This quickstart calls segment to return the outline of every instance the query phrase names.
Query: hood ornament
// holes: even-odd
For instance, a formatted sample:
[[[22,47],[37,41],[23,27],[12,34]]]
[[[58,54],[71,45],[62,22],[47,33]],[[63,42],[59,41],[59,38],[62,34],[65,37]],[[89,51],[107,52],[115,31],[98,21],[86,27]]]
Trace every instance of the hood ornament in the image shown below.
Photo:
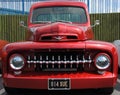
[[[59,36],[55,36],[57,37],[53,37],[57,40],[60,40],[64,38],[65,37]]]

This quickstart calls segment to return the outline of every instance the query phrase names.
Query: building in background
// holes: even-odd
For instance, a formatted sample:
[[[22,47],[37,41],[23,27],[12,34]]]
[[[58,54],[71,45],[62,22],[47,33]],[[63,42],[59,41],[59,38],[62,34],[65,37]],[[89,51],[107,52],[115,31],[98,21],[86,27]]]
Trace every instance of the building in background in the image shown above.
[[[0,0],[0,14],[4,14],[8,15],[11,14],[9,15],[14,14],[28,14],[29,12],[30,7],[33,3],[37,2],[46,1],[53,1],[51,0]],[[72,1],[79,1],[84,2],[88,5],[88,9],[90,14],[103,13],[115,13],[120,12],[120,0],[69,0]]]

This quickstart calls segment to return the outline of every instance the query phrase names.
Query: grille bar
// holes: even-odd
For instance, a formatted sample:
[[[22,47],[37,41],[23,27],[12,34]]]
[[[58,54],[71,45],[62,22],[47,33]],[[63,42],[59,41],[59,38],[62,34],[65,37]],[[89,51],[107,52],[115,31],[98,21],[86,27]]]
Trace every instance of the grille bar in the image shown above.
[[[65,69],[61,68],[63,69],[51,69],[47,68],[49,69],[44,69],[44,71],[77,71],[77,69],[73,68],[67,69],[63,68]]]
[[[84,63],[91,63],[93,61],[91,60],[84,60],[72,61],[36,61],[30,60],[32,61],[27,61],[27,63],[36,63],[45,64],[43,63],[50,64],[50,63],[53,64],[58,63],[59,64],[63,63],[66,64],[71,63],[69,64],[77,63],[75,64]]]
[[[62,68],[67,68],[67,65],[70,65],[69,68],[74,68],[75,65],[75,68],[78,68],[81,63],[82,65],[83,69],[85,64],[89,64],[89,69],[91,65],[91,64],[93,61],[91,58],[90,54],[89,57],[85,59],[85,56],[80,57],[79,55],[73,56],[74,55],[66,56],[67,55],[61,56],[60,55],[54,56],[55,55],[50,56],[46,55],[47,56],[32,56],[34,57],[30,56],[27,56],[28,69],[29,68],[31,67],[31,64],[34,64],[34,68],[36,68],[38,63],[40,66],[38,67],[42,68],[43,68],[43,65],[45,65],[46,69],[48,69],[52,68],[52,69],[56,68],[56,64],[57,66],[57,68],[60,69],[61,67],[61,63],[64,67]],[[50,68],[49,65],[52,65]]]

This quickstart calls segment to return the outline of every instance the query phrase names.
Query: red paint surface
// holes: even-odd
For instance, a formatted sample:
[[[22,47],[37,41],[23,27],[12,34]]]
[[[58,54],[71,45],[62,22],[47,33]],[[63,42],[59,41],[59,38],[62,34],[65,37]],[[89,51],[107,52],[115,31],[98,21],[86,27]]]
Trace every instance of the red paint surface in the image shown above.
[[[4,76],[4,84],[9,87],[21,88],[38,89],[48,89],[48,79],[51,78],[55,79],[58,78],[70,78],[71,84],[71,89],[80,89],[97,88],[112,87],[116,84],[115,83],[113,79],[114,78],[116,78],[116,76],[109,72],[107,72],[103,75],[94,74],[88,73],[82,73],[76,72],[78,73],[53,73],[55,74],[51,73],[39,73],[39,75],[37,74],[32,76],[32,73],[31,75],[15,76],[9,74],[9,75]]]
[[[7,44],[8,44],[8,42],[3,40],[0,40],[0,61],[1,59],[1,55],[2,57],[1,52],[3,47]]]
[[[70,78],[71,82],[71,89],[77,89],[92,88],[96,88],[113,87],[116,83],[117,78],[118,60],[117,62],[118,58],[117,52],[114,46],[110,43],[99,41],[93,41],[93,33],[90,27],[90,20],[89,15],[87,10],[87,6],[83,3],[73,2],[41,2],[43,3],[38,3],[33,5],[30,10],[30,13],[28,21],[28,28],[37,27],[37,31],[33,34],[29,31],[28,32],[28,39],[31,39],[29,38],[31,35],[35,38],[31,41],[21,42],[11,43],[5,46],[3,50],[2,51],[2,63],[3,69],[2,67],[3,73],[3,79],[5,86],[9,87],[22,88],[42,89],[47,89],[48,87],[48,78]],[[89,72],[85,72],[79,73],[81,72],[71,73],[73,72],[68,73],[64,72],[65,73],[47,72],[42,72],[38,73],[30,72],[26,74],[26,73],[20,74],[22,75],[15,76],[13,73],[11,74],[8,69],[9,64],[8,60],[11,53],[16,53],[16,51],[31,50],[35,50],[37,49],[83,49],[84,51],[89,50],[101,51],[109,54],[112,60],[111,69],[110,71],[106,70],[106,73],[102,75],[97,74],[99,73]],[[88,22],[87,22],[83,24],[71,24],[58,22],[50,24],[44,25],[46,24],[32,24],[30,21],[30,19],[32,14],[32,10],[35,8],[40,7],[47,7],[49,6],[72,6],[83,7],[86,11]],[[77,41],[75,40],[73,41],[69,40],[65,40],[63,39],[59,41],[39,41],[39,38],[46,35],[58,36],[61,35],[63,36],[68,35],[77,35],[78,39]]]

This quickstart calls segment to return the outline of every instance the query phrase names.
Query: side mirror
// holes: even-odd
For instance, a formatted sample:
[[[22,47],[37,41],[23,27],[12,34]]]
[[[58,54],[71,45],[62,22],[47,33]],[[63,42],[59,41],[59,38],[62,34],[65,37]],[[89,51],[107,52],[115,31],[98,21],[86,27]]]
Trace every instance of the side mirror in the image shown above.
[[[100,21],[99,20],[95,20],[94,26],[93,24],[91,27],[92,28],[100,24]]]
[[[95,22],[95,25],[99,25],[100,23],[99,19],[98,21],[97,19]]]
[[[88,27],[87,31],[88,30],[100,24],[100,21],[99,20],[95,20],[95,21],[94,25],[92,25],[89,27]]]
[[[20,21],[19,25],[23,27],[28,29],[28,27],[24,25],[24,21]]]

